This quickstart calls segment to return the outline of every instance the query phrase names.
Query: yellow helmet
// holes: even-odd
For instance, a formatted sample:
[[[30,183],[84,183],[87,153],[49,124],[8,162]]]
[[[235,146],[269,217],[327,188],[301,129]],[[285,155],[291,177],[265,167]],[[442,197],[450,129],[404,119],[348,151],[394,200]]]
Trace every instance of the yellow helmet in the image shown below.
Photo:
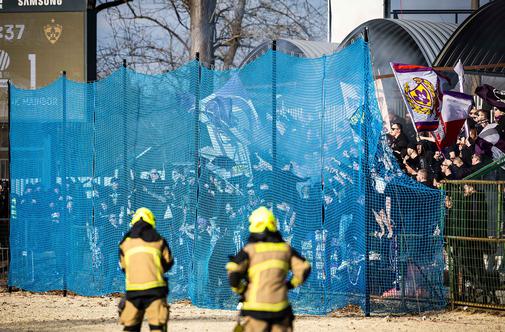
[[[267,207],[261,206],[252,212],[249,218],[250,225],[248,230],[252,233],[262,233],[267,229],[272,232],[277,232],[277,222],[275,217],[273,213]]]
[[[147,208],[143,207],[139,208],[138,208],[134,214],[130,223],[130,226],[132,226],[141,219],[145,222],[149,224],[154,228],[155,228],[155,217],[151,210]]]

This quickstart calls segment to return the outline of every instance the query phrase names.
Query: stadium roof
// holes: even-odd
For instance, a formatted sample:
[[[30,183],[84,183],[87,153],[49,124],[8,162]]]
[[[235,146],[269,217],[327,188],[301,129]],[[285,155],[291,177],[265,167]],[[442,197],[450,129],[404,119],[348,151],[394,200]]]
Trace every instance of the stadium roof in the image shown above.
[[[338,43],[331,43],[290,39],[277,39],[277,50],[283,53],[296,55],[301,57],[310,58],[315,58],[330,54],[336,51],[338,47]],[[272,48],[272,41],[265,41],[252,50],[244,59],[240,65],[240,67],[252,61],[268,51],[268,50]]]
[[[390,62],[408,63],[431,66],[436,57],[447,41],[456,29],[457,25],[449,23],[439,23],[422,21],[391,19],[373,19],[362,24],[352,31],[343,41],[340,45],[340,48],[344,48],[356,39],[360,37],[365,27],[368,27],[369,42],[372,55],[372,60],[375,74],[387,74],[391,73]]]
[[[372,60],[374,75],[385,75],[392,74],[391,62],[431,66],[439,52],[456,29],[457,24],[409,20],[391,19],[373,19],[362,24],[352,31],[343,41],[339,47],[344,48],[362,36],[363,31],[367,26],[368,32],[369,44]],[[377,95],[382,96],[387,107],[382,111],[404,116],[405,107],[396,82],[394,78],[381,80],[381,86]]]
[[[505,62],[505,1],[491,1],[466,19],[456,30],[439,53],[433,64],[435,66],[454,66],[460,58],[464,66],[497,64]],[[493,67],[486,69],[480,69],[477,71],[494,74],[505,74],[505,68]]]

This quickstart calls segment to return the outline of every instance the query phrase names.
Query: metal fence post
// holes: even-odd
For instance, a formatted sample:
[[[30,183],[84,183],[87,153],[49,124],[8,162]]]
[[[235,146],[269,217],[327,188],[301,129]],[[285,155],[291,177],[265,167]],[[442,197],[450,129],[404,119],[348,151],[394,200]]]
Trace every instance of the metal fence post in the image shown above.
[[[321,91],[321,106],[320,129],[320,135],[321,139],[320,146],[320,151],[321,173],[321,197],[320,195],[321,203],[321,213],[320,211],[321,219],[321,228],[322,234],[324,234],[325,214],[324,191],[325,191],[324,184],[325,183],[324,178],[324,148],[325,137],[324,135],[325,129],[324,125],[325,121],[325,107],[326,103],[325,94],[326,65],[326,57],[325,55],[323,58],[323,71]],[[326,313],[327,303],[326,288],[323,288],[323,297],[324,309]],[[326,260],[326,256],[325,254],[323,260],[325,267],[328,263]]]
[[[201,70],[200,53],[196,51],[195,57],[197,69],[196,75],[195,94],[195,104],[194,127],[195,132],[194,141],[195,139],[194,146],[194,157],[195,177],[197,189],[197,198],[195,209],[199,208],[198,207],[198,203],[200,172],[200,157],[199,146],[200,134],[199,130],[200,104],[200,92],[201,74],[202,76]],[[195,216],[197,216],[197,210],[195,210]]]
[[[194,157],[195,179],[196,190],[194,200],[194,227],[195,233],[194,242],[192,248],[191,270],[194,277],[195,274],[195,249],[197,240],[197,236],[199,207],[199,200],[200,178],[201,173],[200,164],[200,154],[199,150],[200,142],[200,132],[199,128],[200,114],[200,88],[202,74],[201,70],[200,53],[196,52],[195,56],[196,64],[195,78],[196,80],[195,89],[194,94],[195,92],[194,129]],[[193,302],[194,300],[195,279],[192,277],[192,280],[188,280],[189,287],[189,296]],[[190,283],[192,281],[192,286]]]
[[[141,100],[141,87],[137,86],[136,110],[135,131],[135,136],[133,146],[134,152],[137,146],[139,129],[140,118]],[[132,205],[133,207],[137,207],[137,203],[136,186],[136,178],[137,162],[137,158],[133,158],[133,170],[129,175],[132,183],[133,189],[131,192],[132,193],[130,198],[133,200]]]
[[[8,224],[7,230],[10,235],[10,226],[12,211],[12,207],[11,196],[13,185],[12,186],[11,169],[11,110],[11,83],[9,79],[7,82],[7,109],[8,115],[7,113],[8,123],[8,134],[7,138],[8,142],[8,174],[9,188],[8,192],[9,208],[9,218],[7,222]],[[11,242],[9,237],[8,255],[7,262],[9,268],[10,268],[11,246]],[[8,288],[9,293],[13,292],[12,291],[12,286],[9,285]]]
[[[63,160],[62,171],[62,192],[66,200],[67,195],[66,188],[67,166],[66,136],[67,116],[67,82],[66,71],[62,71],[62,126],[63,124],[62,133]],[[70,246],[64,246],[66,247],[62,253],[65,257],[64,262],[63,285],[63,296],[66,297],[67,295],[68,282],[67,275],[67,256],[67,252],[66,248],[70,248]],[[64,214],[62,215],[63,223],[64,227],[68,228],[69,224],[68,226]],[[66,241],[68,241],[68,237],[65,237]]]
[[[498,238],[501,237],[502,231],[502,227],[501,227],[503,220],[502,216],[503,208],[502,206],[503,202],[503,191],[502,184],[500,183],[496,186],[498,186],[497,195],[497,202],[498,200],[497,207],[497,218],[496,233]]]
[[[370,317],[370,277],[369,260],[370,242],[369,238],[370,234],[369,215],[370,211],[370,198],[371,188],[370,183],[369,160],[368,131],[368,127],[369,123],[368,118],[370,104],[369,97],[369,67],[368,28],[364,28],[363,34],[365,45],[364,70],[364,105],[362,118],[357,121],[361,121],[364,146],[364,159],[362,164],[363,166],[363,175],[365,178],[365,201],[364,210],[365,230],[364,234],[365,238],[365,307],[364,312],[366,317]]]
[[[271,96],[272,100],[272,171],[273,175],[272,184],[274,189],[271,192],[271,196],[272,210],[275,216],[276,214],[276,207],[275,192],[278,188],[278,180],[277,172],[278,174],[277,155],[277,104],[276,100],[277,96],[277,44],[276,40],[272,40],[272,92]]]
[[[97,117],[97,81],[88,84],[92,84],[91,87],[91,92],[93,100],[92,108],[93,138],[93,147],[92,168],[91,183],[93,196],[91,197],[92,203],[92,212],[91,223],[92,227],[95,227],[95,222],[97,214],[94,195],[95,191],[95,183],[96,173],[97,157],[96,153],[97,141],[96,137],[97,137],[96,123]],[[93,263],[91,259],[89,268],[92,269]],[[89,92],[90,87],[89,85],[87,85],[87,89]],[[94,273],[93,278],[94,280]]]
[[[122,90],[123,96],[123,106],[122,104],[123,112],[123,130],[124,134],[123,145],[123,171],[122,180],[118,183],[124,183],[124,190],[127,190],[127,192],[132,192],[129,190],[128,171],[128,159],[127,155],[128,151],[127,146],[128,148],[128,127],[127,129],[128,119],[127,95],[128,89],[127,90],[128,83],[128,79],[127,64],[126,59],[123,59],[122,68],[122,76],[123,92]]]

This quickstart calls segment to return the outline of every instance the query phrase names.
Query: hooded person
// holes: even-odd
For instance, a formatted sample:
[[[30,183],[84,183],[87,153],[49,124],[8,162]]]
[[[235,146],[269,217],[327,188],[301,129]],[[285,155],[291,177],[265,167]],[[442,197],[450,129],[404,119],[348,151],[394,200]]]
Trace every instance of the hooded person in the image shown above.
[[[244,331],[293,331],[293,323],[294,317],[291,305],[288,300],[288,290],[301,285],[307,278],[310,273],[311,265],[283,240],[277,228],[277,220],[270,210],[262,206],[253,211],[249,218],[249,226],[250,236],[247,244],[240,250],[236,256],[230,256],[230,261],[226,266],[227,273],[232,290],[242,297],[241,316],[245,316],[243,325]],[[288,272],[292,271],[292,278],[287,280]]]
[[[149,209],[143,207],[136,210],[130,223],[131,228],[124,237],[119,246],[121,268],[125,274],[126,295],[120,305],[120,322],[124,327],[124,331],[140,331],[143,318],[145,313],[151,331],[166,331],[169,314],[169,307],[166,300],[168,293],[168,285],[164,274],[173,266],[173,257],[166,241],[155,229],[156,223],[155,217]]]

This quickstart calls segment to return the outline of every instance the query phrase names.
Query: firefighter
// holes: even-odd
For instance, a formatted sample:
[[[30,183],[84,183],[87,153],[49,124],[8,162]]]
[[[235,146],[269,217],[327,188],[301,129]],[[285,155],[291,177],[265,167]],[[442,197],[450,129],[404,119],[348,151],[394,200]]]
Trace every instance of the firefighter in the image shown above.
[[[130,223],[131,228],[119,245],[120,257],[120,266],[125,273],[126,289],[126,295],[120,305],[120,322],[124,327],[124,331],[140,331],[144,313],[147,318],[151,331],[166,331],[169,314],[169,307],[166,300],[168,293],[168,286],[164,274],[173,266],[173,258],[166,241],[155,229],[155,217],[149,209],[141,207],[135,212]]]
[[[235,257],[230,257],[230,261],[226,266],[228,276],[232,290],[241,296],[242,305],[240,315],[245,317],[243,323],[244,331],[293,331],[293,312],[287,296],[288,290],[298,286],[304,282],[310,273],[311,265],[283,240],[281,235],[278,231],[276,218],[270,210],[265,207],[260,207],[253,211],[249,218],[249,226],[250,236],[248,242]],[[293,271],[291,280],[286,280],[289,270]]]

